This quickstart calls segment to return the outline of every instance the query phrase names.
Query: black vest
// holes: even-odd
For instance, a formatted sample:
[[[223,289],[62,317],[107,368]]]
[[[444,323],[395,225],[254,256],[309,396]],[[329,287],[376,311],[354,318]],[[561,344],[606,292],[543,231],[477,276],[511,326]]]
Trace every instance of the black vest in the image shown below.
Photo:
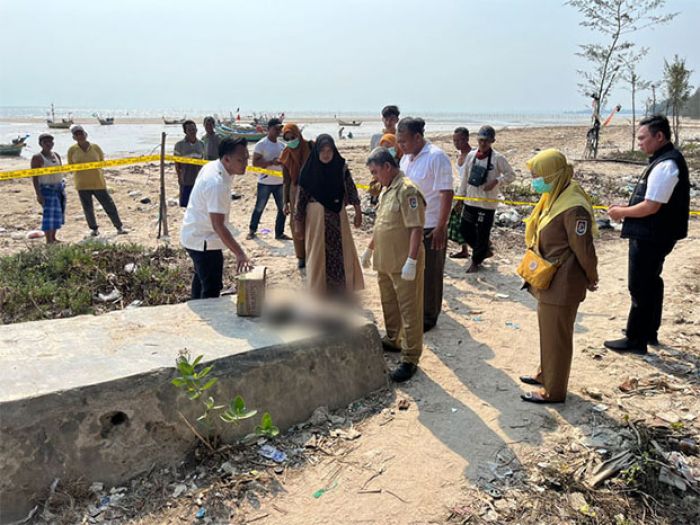
[[[690,194],[689,174],[686,162],[682,154],[670,142],[656,152],[649,160],[649,165],[645,170],[637,183],[629,202],[629,207],[644,201],[647,189],[648,176],[657,164],[670,159],[675,162],[679,170],[678,180],[671,197],[667,203],[662,205],[657,213],[641,218],[625,218],[622,230],[622,238],[649,240],[658,242],[683,239],[687,236],[688,230]]]

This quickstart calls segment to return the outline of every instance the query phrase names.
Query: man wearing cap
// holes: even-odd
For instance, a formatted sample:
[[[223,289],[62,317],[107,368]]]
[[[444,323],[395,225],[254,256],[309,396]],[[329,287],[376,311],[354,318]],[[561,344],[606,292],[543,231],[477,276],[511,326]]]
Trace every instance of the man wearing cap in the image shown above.
[[[255,145],[253,157],[253,166],[277,172],[279,176],[263,173],[259,174],[258,179],[256,203],[251,217],[247,239],[252,239],[256,238],[259,223],[271,194],[274,198],[277,209],[275,225],[275,239],[280,240],[292,240],[284,232],[285,218],[283,200],[283,187],[282,166],[279,161],[280,156],[285,146],[277,140],[282,131],[282,122],[277,118],[273,118],[268,121],[267,128],[267,136]]]
[[[76,171],[74,175],[74,183],[79,196],[86,220],[91,231],[90,236],[99,236],[98,226],[94,212],[93,197],[95,197],[102,206],[119,234],[125,234],[129,232],[124,229],[115,204],[107,190],[102,168],[96,168],[87,170]],[[98,145],[87,141],[87,134],[82,126],[74,125],[71,129],[72,137],[77,142],[68,149],[67,158],[69,164],[89,163],[104,161],[104,154]]]
[[[174,147],[174,156],[186,157],[200,160],[205,158],[206,147],[203,142],[197,139],[197,128],[195,123],[191,120],[186,120],[183,124],[184,138],[176,143]],[[186,208],[188,203],[191,192],[198,174],[202,167],[202,165],[180,163],[176,162],[175,166],[178,178],[179,192],[179,203],[180,207]]]
[[[462,234],[467,243],[472,249],[472,258],[467,273],[477,272],[482,262],[493,255],[490,243],[490,234],[494,219],[497,203],[492,201],[499,198],[499,189],[515,180],[515,173],[504,156],[492,148],[496,137],[496,133],[493,127],[487,125],[480,128],[477,136],[478,142],[478,148],[468,154],[457,195],[473,199],[490,199],[488,200],[467,200],[462,204],[458,204],[462,209],[462,219],[461,224]]]
[[[57,243],[56,232],[65,222],[65,213],[66,201],[64,177],[62,173],[56,173],[32,177],[37,200],[43,209],[41,230],[44,231],[47,244]],[[62,165],[60,155],[52,151],[54,144],[54,137],[46,132],[39,136],[38,142],[42,150],[31,158],[31,169]]]

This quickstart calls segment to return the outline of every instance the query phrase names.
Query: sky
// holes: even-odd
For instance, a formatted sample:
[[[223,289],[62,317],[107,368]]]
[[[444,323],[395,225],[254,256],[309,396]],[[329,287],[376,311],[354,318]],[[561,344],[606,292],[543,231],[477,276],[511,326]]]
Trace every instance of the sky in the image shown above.
[[[415,113],[518,113],[586,110],[590,102],[578,92],[578,70],[587,65],[575,55],[578,44],[600,40],[600,36],[578,25],[581,15],[561,0],[325,0],[98,0],[0,0],[0,106],[56,106],[90,108],[187,108],[280,111],[376,112],[385,104],[394,103]],[[664,60],[679,54],[693,72],[691,84],[700,86],[699,0],[668,0],[664,10],[682,13],[668,25],[631,35],[635,42],[651,49],[638,68],[642,79],[661,80]],[[614,91],[609,102],[629,107],[630,93],[621,87]]]

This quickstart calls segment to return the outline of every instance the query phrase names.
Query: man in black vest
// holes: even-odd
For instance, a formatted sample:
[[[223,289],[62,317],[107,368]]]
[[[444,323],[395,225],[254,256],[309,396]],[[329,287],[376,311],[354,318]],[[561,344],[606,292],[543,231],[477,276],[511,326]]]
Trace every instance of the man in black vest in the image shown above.
[[[616,221],[624,220],[621,237],[629,239],[629,255],[628,286],[632,302],[626,329],[626,337],[616,340],[605,341],[604,345],[611,350],[643,354],[647,352],[647,344],[658,345],[658,331],[661,321],[663,301],[664,285],[661,275],[665,258],[672,250],[677,241],[687,237],[690,193],[688,167],[683,156],[670,141],[670,127],[667,117],[656,115],[640,121],[637,137],[640,149],[649,155],[649,165],[642,174],[627,206],[611,206],[608,211],[610,218]]]

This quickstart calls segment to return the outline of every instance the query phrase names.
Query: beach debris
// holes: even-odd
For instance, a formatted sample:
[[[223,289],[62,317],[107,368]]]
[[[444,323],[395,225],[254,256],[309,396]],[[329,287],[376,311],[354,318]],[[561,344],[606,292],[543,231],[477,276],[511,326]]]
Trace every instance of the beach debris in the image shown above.
[[[623,392],[628,393],[633,391],[637,389],[639,382],[638,378],[628,377],[623,383],[618,386],[619,390]]]
[[[509,295],[508,294],[500,293],[496,293],[495,296],[495,298],[500,299],[508,299],[509,297]]]
[[[10,234],[10,238],[13,240],[21,240],[25,238],[25,234],[21,232],[13,232]]]
[[[204,518],[206,515],[206,508],[202,507],[200,507],[196,513],[195,515],[196,519],[204,519]]]
[[[331,431],[330,435],[334,437],[339,437],[346,440],[353,440],[358,439],[362,434],[353,427],[352,427],[347,430],[341,429],[335,429]]]
[[[187,485],[183,483],[178,483],[180,484],[176,484],[173,490],[172,495],[173,498],[177,498],[187,491]]]
[[[179,204],[178,200],[174,198],[171,198],[167,200],[167,205],[171,207],[177,207]]]
[[[124,267],[124,271],[127,273],[134,273],[137,267],[136,263],[132,263],[134,262],[130,263],[127,263]]]
[[[313,497],[316,499],[320,498],[321,496],[337,487],[338,483],[337,484],[337,480],[334,480],[333,484],[329,486],[319,489],[313,493]]]
[[[511,208],[505,211],[498,213],[496,219],[497,223],[501,225],[513,225],[517,224],[521,221],[521,217],[517,210]]]
[[[633,464],[635,457],[629,450],[626,450],[608,460],[603,462],[593,469],[590,476],[586,480],[586,485],[594,489],[604,481],[612,477],[622,470],[627,468]]]
[[[478,323],[483,322],[483,318],[480,316],[474,316],[470,318],[472,319],[471,320]]]
[[[130,309],[134,309],[139,307],[142,306],[143,302],[142,300],[134,300],[125,308]]]
[[[264,445],[259,449],[258,454],[267,459],[271,459],[277,463],[281,463],[287,460],[287,456],[285,453],[270,445]]]
[[[142,204],[149,204],[152,202],[150,198],[148,197],[143,197],[145,198],[141,198],[139,202]]]
[[[595,388],[591,387],[585,387],[583,390],[584,393],[593,399],[598,400],[602,400],[603,395],[601,391]]]
[[[408,399],[400,399],[397,404],[397,408],[402,411],[408,410],[410,406],[410,403]]]
[[[98,293],[97,297],[100,301],[105,303],[109,302],[111,303],[119,301],[122,297],[121,293],[116,287],[108,294]]]
[[[505,326],[511,328],[515,330],[519,330],[520,329],[520,325],[518,323],[510,322],[512,321],[507,321],[505,324]]]
[[[319,426],[327,422],[329,418],[329,412],[327,407],[322,406],[315,409],[308,421],[308,423],[314,426]]]
[[[28,232],[27,231],[26,237],[27,239],[32,240],[44,238],[45,235],[43,231],[39,230],[32,230]]]
[[[607,411],[609,407],[606,405],[601,403],[593,406],[592,409],[594,411],[600,413]]]
[[[599,230],[611,230],[614,228],[612,227],[610,219],[597,219],[596,221],[597,227],[598,225]]]
[[[128,196],[135,198],[138,197],[143,193],[137,190],[132,190],[128,192]]]

